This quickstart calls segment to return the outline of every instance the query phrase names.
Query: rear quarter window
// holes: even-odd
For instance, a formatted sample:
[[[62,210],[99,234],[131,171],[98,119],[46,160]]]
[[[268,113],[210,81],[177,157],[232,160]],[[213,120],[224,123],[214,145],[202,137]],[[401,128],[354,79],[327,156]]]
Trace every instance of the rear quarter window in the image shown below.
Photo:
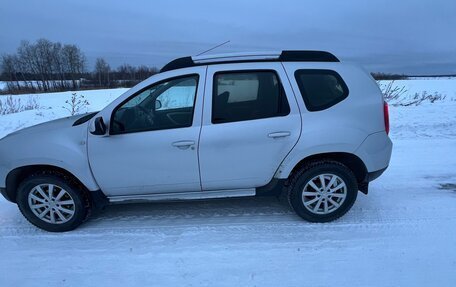
[[[344,100],[348,96],[349,92],[348,88],[342,78],[337,72],[330,70],[301,69],[295,72],[295,77],[302,96],[306,106],[309,111],[320,111],[331,107]]]

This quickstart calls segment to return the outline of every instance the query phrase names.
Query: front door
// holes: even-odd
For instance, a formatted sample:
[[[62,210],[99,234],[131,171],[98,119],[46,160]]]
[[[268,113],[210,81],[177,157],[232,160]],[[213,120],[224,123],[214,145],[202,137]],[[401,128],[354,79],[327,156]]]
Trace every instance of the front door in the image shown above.
[[[88,149],[90,163],[95,179],[105,194],[109,196],[132,195],[139,195],[155,193],[201,191],[197,150],[201,125],[201,111],[203,90],[197,87],[204,85],[204,76],[205,68],[201,67],[201,73],[176,77],[162,81],[140,91],[127,99],[113,110],[110,125],[110,135],[103,137],[89,134]]]

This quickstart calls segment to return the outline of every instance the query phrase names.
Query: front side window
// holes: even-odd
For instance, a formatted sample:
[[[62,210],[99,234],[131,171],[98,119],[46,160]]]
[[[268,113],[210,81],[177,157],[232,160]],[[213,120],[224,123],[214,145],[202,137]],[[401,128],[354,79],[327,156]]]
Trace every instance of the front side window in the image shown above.
[[[243,72],[222,72],[214,74],[214,83],[212,105],[212,123],[216,124],[265,118],[289,115],[290,109],[286,96],[277,75],[274,71],[247,71]]]
[[[142,91],[130,98],[115,110],[112,117],[111,134],[116,134],[146,131],[188,127],[192,125],[194,106],[198,79],[198,75],[193,75],[164,81]]]
[[[306,106],[309,111],[320,111],[335,105],[345,99],[348,95],[348,88],[338,73],[330,70],[297,70],[295,73],[295,77]]]

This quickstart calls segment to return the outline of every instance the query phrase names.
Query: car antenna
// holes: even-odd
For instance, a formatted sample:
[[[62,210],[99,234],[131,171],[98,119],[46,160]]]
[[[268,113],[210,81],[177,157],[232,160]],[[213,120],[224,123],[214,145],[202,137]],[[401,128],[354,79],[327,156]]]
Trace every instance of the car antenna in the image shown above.
[[[198,56],[199,56],[204,54],[217,48],[226,44],[230,42],[230,40],[229,40],[225,42],[224,42],[213,47],[209,49],[204,51],[202,53],[195,55]]]

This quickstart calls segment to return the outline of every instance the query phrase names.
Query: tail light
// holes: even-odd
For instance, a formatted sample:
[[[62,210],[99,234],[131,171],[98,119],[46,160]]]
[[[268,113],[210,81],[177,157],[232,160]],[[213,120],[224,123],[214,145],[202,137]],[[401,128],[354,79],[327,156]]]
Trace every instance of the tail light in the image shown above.
[[[386,101],[384,101],[383,109],[384,111],[384,120],[385,130],[388,135],[389,133],[389,129],[390,131],[389,124],[389,110],[388,105]]]

